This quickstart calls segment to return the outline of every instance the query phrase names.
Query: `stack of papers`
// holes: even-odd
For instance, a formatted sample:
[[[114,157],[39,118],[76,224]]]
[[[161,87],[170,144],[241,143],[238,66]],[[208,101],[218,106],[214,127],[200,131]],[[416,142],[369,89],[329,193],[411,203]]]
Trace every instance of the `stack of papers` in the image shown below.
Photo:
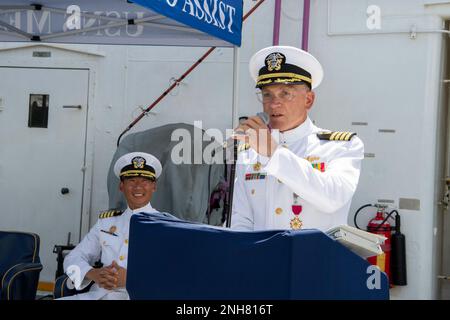
[[[371,233],[346,225],[342,225],[331,229],[326,232],[326,234],[346,247],[363,258],[367,258],[373,256],[379,255],[383,253],[381,246],[387,238],[383,236]]]

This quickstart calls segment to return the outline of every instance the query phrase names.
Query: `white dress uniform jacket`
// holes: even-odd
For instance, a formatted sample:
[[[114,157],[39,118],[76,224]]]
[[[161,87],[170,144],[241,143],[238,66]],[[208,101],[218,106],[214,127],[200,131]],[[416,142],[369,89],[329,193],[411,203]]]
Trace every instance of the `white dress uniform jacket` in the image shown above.
[[[308,117],[305,122],[298,127],[279,134],[279,146],[270,158],[258,155],[253,148],[239,153],[236,171],[231,227],[237,230],[291,229],[291,220],[296,216],[293,212],[294,194],[298,195],[297,204],[301,206],[301,212],[297,217],[302,221],[301,229],[314,228],[324,231],[338,225],[347,224],[347,218],[352,197],[356,189],[360,173],[360,167],[364,154],[364,147],[362,141],[354,135],[350,141],[334,141],[320,140],[316,134],[325,130],[316,127]],[[253,164],[259,162],[258,166]]]
[[[149,213],[159,212],[149,204],[144,207],[134,210],[127,208],[121,215],[107,218],[99,218],[95,225],[83,239],[64,259],[64,269],[66,273],[75,285],[75,288],[79,290],[84,288],[91,282],[85,278],[86,273],[91,270],[94,263],[100,259],[104,266],[110,266],[114,259],[118,265],[126,269],[127,267],[128,244],[130,220],[133,214],[142,212]],[[130,299],[125,288],[119,288],[115,290],[107,290],[94,283],[89,292],[67,297],[61,299],[100,300],[121,300]],[[77,277],[82,280],[79,286],[77,288]]]

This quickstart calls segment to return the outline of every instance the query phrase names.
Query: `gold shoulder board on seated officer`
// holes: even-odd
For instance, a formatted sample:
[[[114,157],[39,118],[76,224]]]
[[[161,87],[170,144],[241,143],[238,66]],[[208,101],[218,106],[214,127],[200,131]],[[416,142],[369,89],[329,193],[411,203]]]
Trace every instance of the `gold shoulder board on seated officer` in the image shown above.
[[[317,137],[321,140],[334,141],[349,141],[353,138],[352,137],[356,135],[356,133],[352,132],[346,132],[337,131],[333,132],[321,132],[317,133]]]
[[[101,219],[108,218],[116,216],[120,216],[123,212],[122,210],[112,209],[105,211],[101,213],[100,212],[99,218]]]

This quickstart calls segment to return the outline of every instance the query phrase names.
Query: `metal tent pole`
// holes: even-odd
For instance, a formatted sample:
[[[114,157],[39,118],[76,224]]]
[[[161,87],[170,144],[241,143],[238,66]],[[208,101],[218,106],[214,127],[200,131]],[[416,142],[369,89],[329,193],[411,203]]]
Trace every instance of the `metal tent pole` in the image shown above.
[[[238,124],[238,106],[239,96],[238,98],[239,90],[238,92],[239,84],[239,67],[240,63],[239,54],[239,48],[235,47],[233,53],[233,91],[232,114],[232,127],[236,128]],[[230,169],[229,192],[225,200],[224,207],[226,218],[226,226],[228,229],[231,225],[232,208],[233,198],[234,184],[236,167],[237,155],[237,140],[233,140],[233,157]]]

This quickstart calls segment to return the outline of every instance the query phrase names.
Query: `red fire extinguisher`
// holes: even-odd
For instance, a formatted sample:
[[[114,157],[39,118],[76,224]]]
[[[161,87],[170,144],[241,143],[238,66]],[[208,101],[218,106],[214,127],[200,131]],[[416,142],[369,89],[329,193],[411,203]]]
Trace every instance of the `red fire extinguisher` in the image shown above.
[[[377,265],[380,269],[382,271],[386,273],[389,279],[392,279],[390,270],[391,252],[391,226],[388,221],[385,215],[385,211],[386,207],[379,206],[375,217],[369,221],[367,227],[367,231],[376,234],[381,235],[387,238],[381,246],[383,254],[377,256],[369,257],[367,260],[373,265]]]
[[[367,258],[368,262],[379,267],[381,271],[385,272],[389,279],[390,285],[407,285],[406,254],[405,241],[405,237],[400,230],[401,225],[399,212],[395,209],[387,213],[386,210],[389,206],[378,204],[366,204],[358,209],[354,216],[354,223],[357,228],[360,229],[357,223],[357,217],[361,210],[367,207],[374,207],[377,209],[376,216],[370,220],[367,226],[366,231],[384,236],[386,239],[382,246],[383,254]],[[388,221],[389,218],[394,219],[393,214],[395,214],[395,223],[393,227],[391,225]]]

